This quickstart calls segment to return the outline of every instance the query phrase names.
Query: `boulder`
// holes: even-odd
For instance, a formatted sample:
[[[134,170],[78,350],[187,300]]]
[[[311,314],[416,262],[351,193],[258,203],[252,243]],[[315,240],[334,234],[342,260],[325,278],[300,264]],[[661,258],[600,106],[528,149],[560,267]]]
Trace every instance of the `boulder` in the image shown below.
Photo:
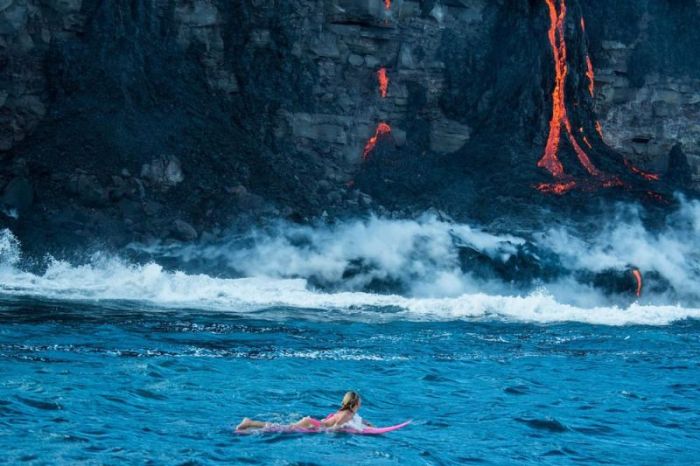
[[[337,42],[337,37],[333,34],[324,32],[319,35],[311,47],[311,51],[316,55],[320,57],[331,58],[338,58],[340,55]]]
[[[72,176],[69,181],[68,190],[77,195],[82,203],[88,206],[97,207],[106,205],[109,201],[109,192],[102,185],[96,176],[83,173],[79,173]]]
[[[670,150],[668,163],[667,178],[676,184],[685,187],[691,187],[696,180],[697,182],[699,172],[697,166],[693,167],[691,166],[690,162],[692,158],[689,159],[683,151],[681,147],[677,144]]]
[[[350,54],[348,61],[352,66],[360,66],[364,64],[364,58],[361,56],[354,54]]]
[[[174,221],[173,227],[171,232],[174,237],[180,240],[185,241],[193,241],[198,237],[198,233],[194,227],[188,223],[179,219]]]
[[[155,159],[150,163],[143,165],[141,171],[141,177],[146,179],[153,184],[165,189],[169,188],[176,185],[184,180],[184,176],[178,158],[174,156],[162,156]]]
[[[292,129],[293,137],[309,139],[323,143],[331,143],[343,145],[348,143],[348,137],[346,129],[351,125],[352,119],[348,117],[339,115],[324,114],[293,113],[295,114],[287,114],[288,121]]]
[[[431,122],[430,139],[430,147],[432,151],[443,154],[447,154],[455,152],[463,147],[470,137],[470,128],[467,126],[454,121],[443,118],[442,119]]]
[[[15,213],[15,215],[21,214],[27,210],[32,205],[34,197],[32,184],[27,178],[21,177],[16,177],[10,181],[3,191],[2,202],[4,209]]]
[[[237,204],[240,210],[248,212],[254,212],[263,210],[265,207],[265,200],[260,196],[249,192],[245,192],[238,195]]]

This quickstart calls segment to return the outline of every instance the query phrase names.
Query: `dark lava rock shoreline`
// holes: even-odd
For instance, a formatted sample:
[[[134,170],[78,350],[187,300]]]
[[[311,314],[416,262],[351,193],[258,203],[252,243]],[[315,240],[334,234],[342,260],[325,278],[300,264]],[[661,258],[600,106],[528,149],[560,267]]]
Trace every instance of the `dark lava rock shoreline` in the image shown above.
[[[472,221],[500,230],[537,228],[544,223],[578,221],[592,225],[615,201],[640,202],[658,214],[673,208],[675,190],[695,195],[700,185],[700,40],[700,1],[555,1],[568,9],[564,35],[568,48],[567,106],[573,125],[586,135],[594,163],[624,180],[626,188],[574,190],[562,196],[539,193],[533,186],[553,180],[537,163],[544,150],[551,116],[554,69],[547,33],[550,26],[546,0],[505,0],[393,1],[389,10],[381,0],[162,0],[113,1],[85,0],[7,0],[0,2],[0,222],[19,237],[30,255],[95,248],[117,249],[128,243],[168,239],[184,242],[281,218],[296,222],[331,221],[371,213],[394,218],[411,217],[433,208],[458,221]],[[585,177],[570,144],[563,141],[559,157],[574,177]],[[362,152],[381,121],[391,125],[391,134],[380,138],[368,158]],[[624,162],[661,175],[661,181],[649,183],[629,171]],[[590,57],[596,77],[594,95],[589,94],[585,57]],[[384,68],[389,81],[385,98],[378,90],[377,72]]]

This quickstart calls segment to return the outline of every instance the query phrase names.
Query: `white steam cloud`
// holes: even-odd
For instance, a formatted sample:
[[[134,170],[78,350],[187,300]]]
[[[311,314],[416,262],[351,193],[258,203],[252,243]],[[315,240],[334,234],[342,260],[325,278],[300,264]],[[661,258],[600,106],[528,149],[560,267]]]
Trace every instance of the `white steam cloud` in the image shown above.
[[[490,257],[504,259],[516,252],[516,246],[525,243],[522,239],[511,236],[495,236],[465,225],[458,225],[440,221],[433,216],[425,216],[418,220],[390,220],[374,218],[352,221],[333,226],[319,227],[279,224],[270,231],[254,231],[241,242],[240,238],[207,246],[191,246],[168,251],[168,254],[187,260],[198,259],[221,263],[247,277],[296,278],[312,279],[315,283],[328,284],[339,290],[360,291],[377,282],[401,283],[409,296],[432,297],[456,296],[481,288],[472,276],[461,271],[458,246],[470,247]]]
[[[43,273],[34,273],[21,268],[19,243],[8,229],[0,233],[0,294],[12,296],[24,295],[66,300],[122,300],[147,303],[161,307],[196,308],[224,312],[247,313],[275,307],[285,307],[287,315],[370,320],[400,319],[419,320],[487,319],[540,322],[574,321],[610,325],[639,324],[662,325],[685,318],[700,318],[700,201],[684,201],[681,209],[662,228],[646,229],[635,208],[624,208],[596,235],[588,239],[562,228],[538,232],[529,237],[493,234],[473,227],[445,222],[429,215],[416,220],[392,220],[373,218],[317,227],[284,224],[209,244],[153,246],[146,251],[160,258],[177,258],[184,267],[193,262],[216,264],[217,275],[236,273],[244,278],[220,278],[212,274],[193,274],[166,270],[156,262],[137,264],[109,256],[96,256],[81,266],[51,259]],[[664,286],[650,287],[638,302],[628,289],[623,304],[579,277],[617,269],[624,278],[631,264]],[[560,270],[554,277],[518,282],[504,278],[528,274],[528,270],[516,270],[524,253],[527,259]],[[501,268],[504,274],[482,272]]]
[[[618,211],[603,230],[590,240],[584,240],[564,229],[554,229],[535,236],[539,244],[547,244],[558,257],[566,268],[573,270],[588,270],[596,272],[612,268],[622,268],[631,265],[640,269],[644,275],[655,273],[668,282],[675,291],[676,299],[696,303],[700,298],[700,202],[681,199],[682,203],[679,211],[671,217],[663,227],[653,230],[644,227],[639,209],[634,206],[626,206]]]

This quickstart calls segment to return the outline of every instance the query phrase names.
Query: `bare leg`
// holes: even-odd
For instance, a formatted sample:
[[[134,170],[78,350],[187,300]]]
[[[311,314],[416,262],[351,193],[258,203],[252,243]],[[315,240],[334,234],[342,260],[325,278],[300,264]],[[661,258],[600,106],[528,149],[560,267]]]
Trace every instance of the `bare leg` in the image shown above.
[[[268,427],[269,423],[253,420],[246,417],[241,422],[237,427],[236,425],[236,430],[244,430],[252,428],[261,428]]]

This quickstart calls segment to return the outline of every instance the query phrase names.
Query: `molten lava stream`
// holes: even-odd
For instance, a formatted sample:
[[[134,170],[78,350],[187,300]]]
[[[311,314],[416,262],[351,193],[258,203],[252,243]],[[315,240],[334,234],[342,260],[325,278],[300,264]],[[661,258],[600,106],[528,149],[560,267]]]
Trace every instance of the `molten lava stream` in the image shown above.
[[[629,170],[633,173],[649,181],[657,181],[660,179],[660,175],[655,173],[648,172],[640,169],[634,165],[626,159],[624,159],[624,163]]]
[[[375,147],[380,137],[380,136],[391,133],[391,128],[388,124],[384,122],[380,122],[377,127],[374,134],[368,141],[365,146],[363,153],[363,160],[368,160],[371,153]]]
[[[548,31],[548,37],[554,57],[555,67],[555,86],[553,91],[552,100],[553,107],[549,133],[544,155],[538,162],[538,166],[546,169],[555,177],[561,177],[564,173],[563,166],[558,158],[558,151],[560,140],[562,115],[565,113],[564,102],[564,91],[563,87],[565,80],[566,62],[561,60],[561,51],[558,45],[556,36],[559,23],[557,12],[552,0],[546,0],[549,9],[550,19],[550,27]]]
[[[669,205],[670,201],[664,197],[664,196],[659,193],[652,191],[646,191],[646,195],[652,200],[660,204]]]
[[[586,56],[587,70],[586,75],[589,81],[589,85],[588,89],[591,96],[592,97],[594,96],[595,86],[595,76],[592,63],[590,58],[588,55]]]
[[[391,9],[391,5],[392,1],[390,0],[384,0],[385,11],[386,9],[387,11]]]
[[[552,96],[552,117],[550,121],[550,129],[544,154],[538,162],[536,166],[547,169],[554,178],[562,178],[564,174],[564,168],[558,156],[562,130],[564,129],[580,163],[591,176],[598,177],[605,175],[595,167],[588,155],[580,146],[576,140],[572,130],[572,126],[567,113],[565,94],[566,77],[568,73],[567,52],[564,27],[566,18],[566,0],[558,0],[560,7],[558,12],[554,0],[545,0],[549,9],[550,25],[548,36],[553,55],[555,67],[555,84]]]
[[[589,81],[589,92],[592,97],[594,96],[595,84],[595,77],[592,62],[589,55],[586,55],[586,62],[587,68],[586,75]],[[581,30],[585,35],[586,31],[585,21],[583,17],[581,17]]]
[[[640,297],[642,292],[643,286],[643,279],[640,270],[635,268],[631,272],[636,282],[636,290],[635,292],[637,297]]]
[[[540,183],[534,187],[541,192],[558,195],[562,195],[573,189],[577,186],[576,182],[572,180],[572,181],[563,182],[547,183]]]
[[[377,76],[379,87],[379,93],[382,98],[386,98],[388,91],[389,79],[387,73],[386,68],[382,67],[377,72]]]

